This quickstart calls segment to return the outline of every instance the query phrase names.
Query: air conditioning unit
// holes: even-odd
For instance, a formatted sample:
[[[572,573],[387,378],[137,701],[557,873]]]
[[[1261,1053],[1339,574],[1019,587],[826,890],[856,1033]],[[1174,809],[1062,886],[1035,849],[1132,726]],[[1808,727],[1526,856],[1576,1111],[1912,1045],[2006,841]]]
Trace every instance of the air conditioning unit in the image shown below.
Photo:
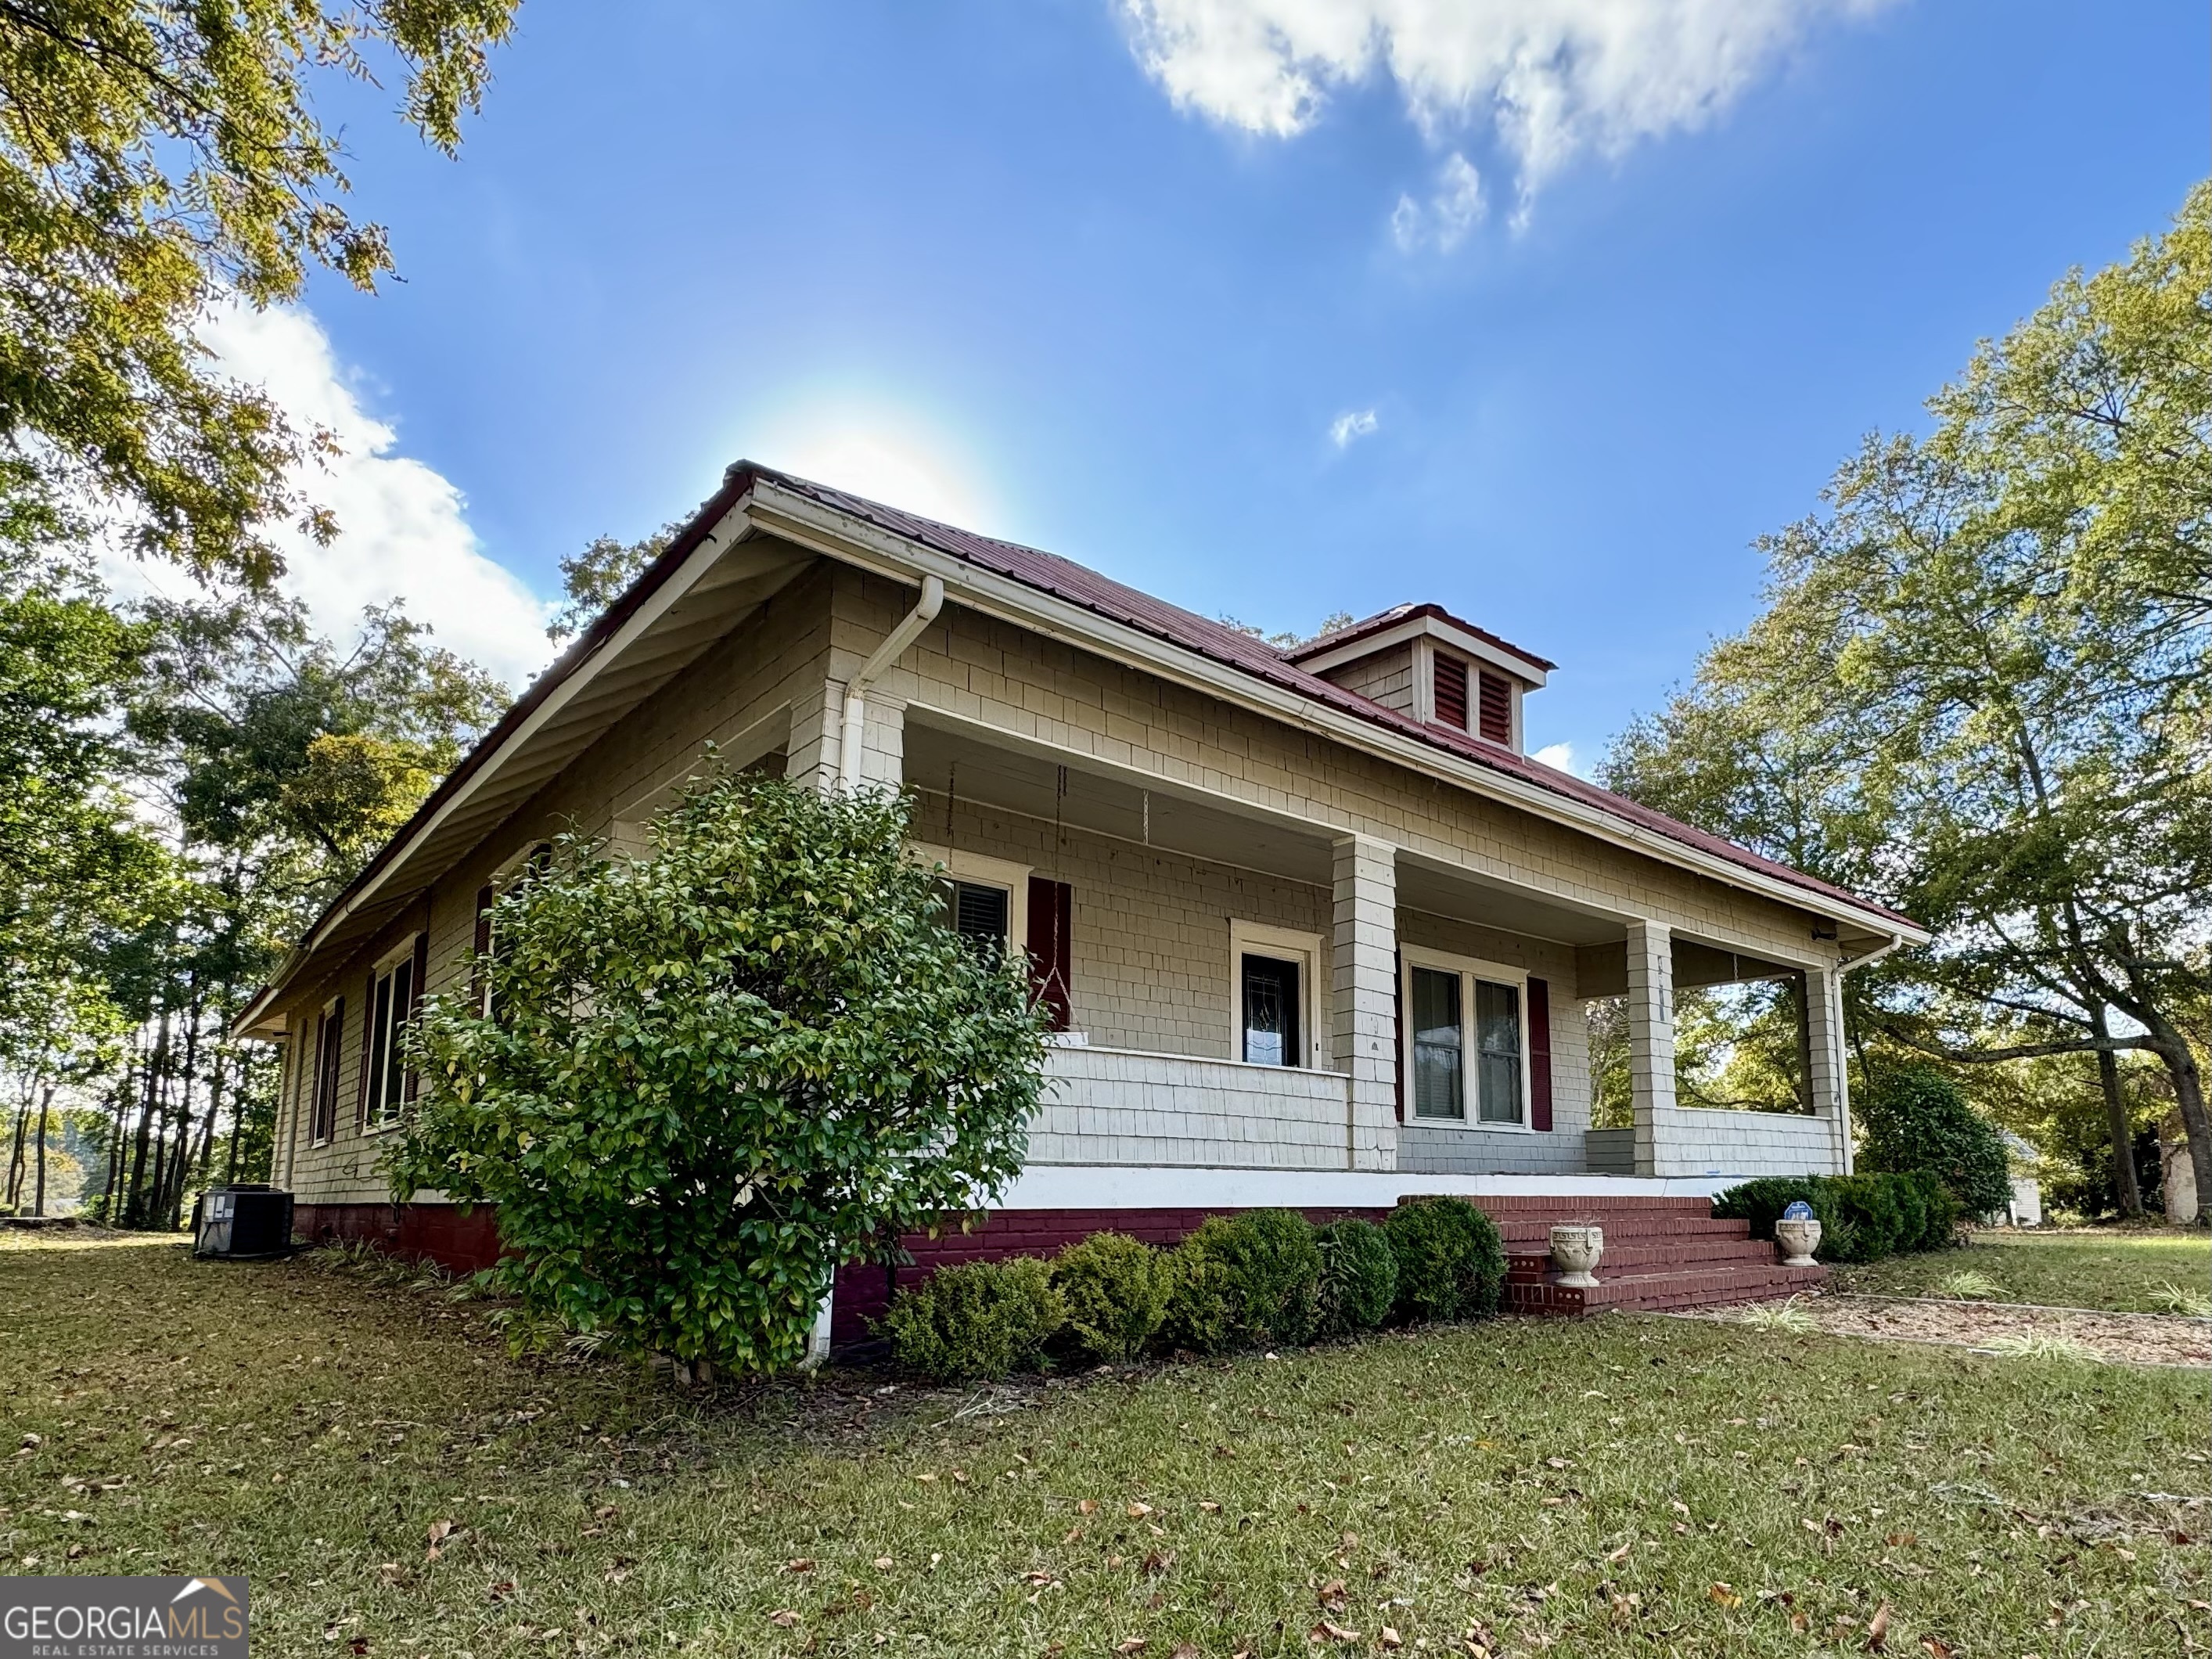
[[[294,1199],[292,1194],[264,1183],[240,1183],[209,1188],[196,1206],[194,1218],[195,1255],[234,1260],[277,1257],[291,1254]]]

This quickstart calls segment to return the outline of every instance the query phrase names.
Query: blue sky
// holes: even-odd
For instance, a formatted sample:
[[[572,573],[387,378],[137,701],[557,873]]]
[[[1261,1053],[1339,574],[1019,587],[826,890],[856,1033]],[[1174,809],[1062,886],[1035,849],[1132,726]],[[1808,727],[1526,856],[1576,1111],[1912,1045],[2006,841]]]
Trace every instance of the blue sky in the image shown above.
[[[385,583],[455,642],[517,678],[543,659],[533,605],[556,590],[556,561],[599,532],[637,535],[690,508],[744,454],[1053,549],[1199,611],[1285,629],[1407,599],[1436,599],[1563,665],[1528,710],[1530,744],[1571,744],[1578,768],[1754,608],[1761,572],[1753,538],[1811,509],[1832,466],[1870,429],[1919,425],[1922,401],[2072,264],[2104,264],[2165,222],[2208,164],[2208,15],[2196,0],[2121,5],[1760,0],[1497,0],[1461,8],[1388,0],[913,0],[716,4],[530,0],[458,163],[433,155],[388,117],[389,92],[334,93],[361,209],[388,224],[404,279],[372,299],[319,282],[299,317],[234,319],[217,334],[227,361],[349,436],[354,460],[326,483],[349,535],[296,577],[330,625]]]

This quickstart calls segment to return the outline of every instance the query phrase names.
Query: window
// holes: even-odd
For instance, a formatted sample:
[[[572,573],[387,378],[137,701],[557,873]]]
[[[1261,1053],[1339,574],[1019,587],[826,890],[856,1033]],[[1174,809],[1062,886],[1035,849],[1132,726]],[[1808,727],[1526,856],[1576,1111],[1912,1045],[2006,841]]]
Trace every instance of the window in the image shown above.
[[[1459,974],[1417,966],[1410,970],[1414,1115],[1418,1117],[1461,1120],[1465,1118],[1462,997],[1462,978]]]
[[[941,882],[947,921],[965,940],[980,946],[986,945],[1004,951],[1010,939],[1012,895],[1010,889],[988,884],[947,878]]]
[[[1000,951],[1022,948],[1028,943],[1030,866],[1009,860],[928,844],[910,843],[908,854],[919,862],[936,867],[946,923],[967,939],[979,945],[989,940]]]
[[[405,954],[380,967],[373,981],[364,1057],[363,1123],[371,1130],[395,1123],[408,1093],[401,1041],[406,1024],[415,1012],[416,964],[416,945],[410,940]]]
[[[1323,960],[1320,936],[1231,920],[1231,1055],[1249,1064],[1311,1068],[1322,1063],[1317,1046],[1314,1001]]]
[[[1405,1063],[1411,1084],[1413,1115],[1417,1119],[1516,1127],[1529,1124],[1529,1059],[1523,1007],[1529,981],[1522,969],[1408,948],[1404,951]]]
[[[310,1143],[321,1144],[332,1139],[335,1130],[346,1000],[342,995],[326,1005],[319,1021],[310,1111]]]

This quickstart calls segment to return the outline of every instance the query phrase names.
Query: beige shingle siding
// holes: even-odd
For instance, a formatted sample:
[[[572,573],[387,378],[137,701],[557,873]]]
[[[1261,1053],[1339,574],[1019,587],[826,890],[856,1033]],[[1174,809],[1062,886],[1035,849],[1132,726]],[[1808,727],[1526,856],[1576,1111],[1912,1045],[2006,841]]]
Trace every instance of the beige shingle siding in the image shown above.
[[[1324,677],[1338,685],[1409,716],[1415,712],[1414,654],[1411,643],[1401,643],[1328,671]]]

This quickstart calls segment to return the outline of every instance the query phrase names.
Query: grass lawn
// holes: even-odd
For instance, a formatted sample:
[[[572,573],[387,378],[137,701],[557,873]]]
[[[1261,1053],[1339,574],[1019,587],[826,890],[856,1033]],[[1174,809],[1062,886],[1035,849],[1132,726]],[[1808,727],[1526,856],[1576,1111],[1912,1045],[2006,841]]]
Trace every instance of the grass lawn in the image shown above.
[[[1942,1279],[1968,1269],[1984,1275],[1999,1287],[1994,1300],[2135,1312],[2172,1312],[2160,1292],[2164,1285],[2205,1294],[2212,1291],[2212,1236],[2204,1231],[2083,1230],[2039,1232],[1978,1231],[1966,1249],[1896,1257],[1866,1267],[1838,1270],[1835,1286],[1871,1295],[1942,1296]]]
[[[1623,1316],[1399,1334],[1358,1346],[974,1392],[933,1390],[861,1372],[684,1401],[612,1364],[510,1361],[471,1304],[307,1260],[257,1267],[195,1264],[173,1243],[52,1239],[0,1246],[0,1418],[27,1449],[0,1458],[0,1550],[16,1572],[243,1571],[252,1577],[258,1655],[483,1656],[581,1652],[1251,1656],[1377,1650],[1471,1654],[2124,1656],[2212,1649],[2210,1508],[2203,1449],[2212,1374],[2019,1359]]]

